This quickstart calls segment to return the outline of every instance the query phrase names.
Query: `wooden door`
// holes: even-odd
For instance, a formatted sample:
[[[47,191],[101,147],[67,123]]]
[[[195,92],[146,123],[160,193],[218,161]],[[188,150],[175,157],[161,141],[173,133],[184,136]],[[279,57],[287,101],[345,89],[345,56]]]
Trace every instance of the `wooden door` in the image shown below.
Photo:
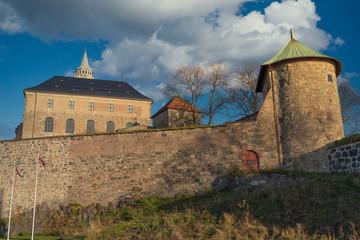
[[[258,155],[253,151],[249,150],[244,153],[246,154],[243,154],[241,159],[243,164],[243,169],[246,170],[251,170],[258,169]]]

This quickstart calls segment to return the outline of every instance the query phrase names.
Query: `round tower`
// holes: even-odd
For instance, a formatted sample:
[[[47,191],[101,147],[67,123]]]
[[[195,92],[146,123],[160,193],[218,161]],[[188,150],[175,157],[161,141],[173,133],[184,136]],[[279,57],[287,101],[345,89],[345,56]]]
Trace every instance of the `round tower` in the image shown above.
[[[336,77],[340,75],[342,68],[341,62],[338,60],[319,53],[294,39],[292,30],[291,33],[291,39],[276,56],[266,62],[261,66],[260,73],[256,89],[266,95],[271,92],[271,101],[273,102],[274,120],[277,136],[279,162],[282,167],[295,169],[316,170],[327,170],[326,151],[326,146],[333,141],[344,137],[343,128]]]

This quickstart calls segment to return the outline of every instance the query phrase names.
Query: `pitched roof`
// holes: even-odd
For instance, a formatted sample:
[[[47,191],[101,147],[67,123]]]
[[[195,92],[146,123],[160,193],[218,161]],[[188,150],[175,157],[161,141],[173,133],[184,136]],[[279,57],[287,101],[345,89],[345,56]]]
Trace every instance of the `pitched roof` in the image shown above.
[[[174,97],[167,103],[158,111],[150,118],[152,118],[156,117],[158,115],[168,109],[182,110],[190,112],[192,111],[193,107],[189,102],[185,100],[178,97]],[[204,112],[200,110],[196,108],[195,107],[195,112],[200,114]]]
[[[82,95],[97,96],[119,98],[153,101],[152,99],[145,96],[139,92],[127,83],[122,81],[117,81],[94,79],[78,78],[74,77],[54,76],[48,80],[34,87],[24,89],[24,93],[28,91],[33,92],[63,93],[77,95]]]
[[[265,74],[268,67],[272,64],[278,63],[284,61],[292,59],[307,58],[317,58],[328,59],[333,60],[336,66],[336,75],[339,76],[342,70],[342,65],[340,61],[336,59],[320,53],[314,50],[298,41],[294,39],[292,29],[291,31],[291,38],[289,42],[272,58],[266,62],[261,65],[259,76],[257,84],[256,91],[261,92],[262,84],[265,79]]]
[[[258,111],[254,113],[244,117],[233,122],[251,121],[256,120],[257,116],[259,112]]]

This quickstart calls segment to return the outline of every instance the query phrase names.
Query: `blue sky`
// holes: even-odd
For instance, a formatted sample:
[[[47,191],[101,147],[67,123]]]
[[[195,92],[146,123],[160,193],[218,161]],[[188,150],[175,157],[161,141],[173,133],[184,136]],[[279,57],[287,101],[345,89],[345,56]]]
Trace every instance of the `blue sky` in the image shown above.
[[[274,56],[289,39],[289,29],[293,28],[296,39],[322,53],[340,60],[344,64],[341,79],[360,91],[360,73],[358,55],[360,53],[358,23],[359,18],[355,10],[360,7],[360,3],[355,0],[348,0],[341,3],[335,0],[320,1],[302,0],[264,1],[232,0],[174,0],[170,1],[158,0],[145,1],[139,0],[111,0],[107,1],[93,0],[68,0],[58,1],[36,0],[29,1],[15,0],[0,0],[0,103],[0,140],[15,138],[14,129],[22,121],[24,106],[23,89],[37,85],[55,75],[72,76],[75,70],[80,64],[84,49],[84,40],[88,37],[87,53],[96,78],[127,81],[141,92],[155,100],[151,110],[154,114],[165,102],[159,91],[166,80],[170,80],[176,68],[182,64],[205,65],[211,61],[223,61],[233,68],[246,61],[264,62]]]

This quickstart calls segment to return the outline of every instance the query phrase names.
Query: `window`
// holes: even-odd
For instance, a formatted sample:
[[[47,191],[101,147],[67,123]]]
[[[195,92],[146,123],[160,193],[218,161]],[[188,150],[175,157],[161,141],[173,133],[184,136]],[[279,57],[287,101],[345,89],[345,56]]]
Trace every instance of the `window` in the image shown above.
[[[128,105],[127,108],[127,112],[129,113],[133,113],[133,106],[132,105]]]
[[[253,160],[247,160],[247,165],[252,165],[253,164]]]
[[[284,80],[282,78],[279,82],[280,87],[283,87],[284,85]]]
[[[331,113],[327,113],[327,119],[330,120],[332,119],[332,117]]]
[[[49,117],[48,116],[45,120],[45,127],[44,131],[47,132],[53,132],[53,118]]]
[[[95,124],[94,120],[88,120],[87,123],[87,133],[94,133],[95,131]]]
[[[114,126],[114,122],[112,121],[108,121],[107,124],[107,132],[114,132],[115,127]]]
[[[132,127],[133,125],[133,123],[129,122],[126,124],[126,128]]]
[[[66,133],[74,133],[74,120],[72,119],[67,119],[66,124]]]
[[[333,82],[332,75],[330,74],[328,74],[328,82]]]
[[[89,102],[89,111],[94,111],[94,102]]]
[[[283,117],[279,117],[278,119],[278,123],[281,124],[282,124],[284,120],[283,121]]]
[[[52,99],[48,99],[47,107],[49,108],[53,108],[53,106],[54,100]]]
[[[114,112],[114,104],[109,104],[108,108],[109,112]]]
[[[74,109],[74,101],[69,101],[68,104],[68,109]]]

